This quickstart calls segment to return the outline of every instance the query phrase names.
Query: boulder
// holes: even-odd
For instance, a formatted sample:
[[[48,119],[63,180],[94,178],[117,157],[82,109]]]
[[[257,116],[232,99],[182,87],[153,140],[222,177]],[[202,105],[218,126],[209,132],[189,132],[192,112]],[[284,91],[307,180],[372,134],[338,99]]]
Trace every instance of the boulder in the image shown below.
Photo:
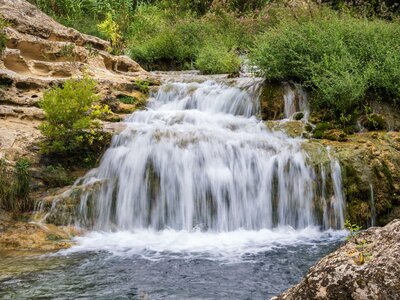
[[[297,300],[328,299],[341,300],[354,299],[358,300],[371,299],[400,299],[400,221],[398,218],[382,228],[373,227],[361,233],[357,233],[347,241],[336,251],[330,254],[318,262],[315,266],[311,267],[305,278],[298,284],[279,296],[271,299],[278,300]]]

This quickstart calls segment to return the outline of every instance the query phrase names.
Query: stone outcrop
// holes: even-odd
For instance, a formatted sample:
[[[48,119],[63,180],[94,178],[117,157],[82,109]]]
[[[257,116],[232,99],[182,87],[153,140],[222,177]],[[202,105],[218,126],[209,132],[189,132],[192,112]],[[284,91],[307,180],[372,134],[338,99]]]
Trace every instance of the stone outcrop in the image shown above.
[[[353,299],[357,300],[374,299],[400,299],[400,221],[398,218],[382,228],[373,227],[364,232],[359,233],[350,239],[336,251],[319,261],[316,265],[311,268],[306,276],[300,283],[281,295],[272,299],[277,300],[300,300],[325,299],[344,300]]]
[[[158,79],[141,68],[136,62],[125,56],[116,56],[109,54],[108,50],[110,46],[108,42],[92,36],[82,34],[74,29],[65,27],[58,23],[25,0],[0,0],[0,15],[10,25],[5,30],[7,38],[7,44],[0,60],[0,130],[7,130],[7,134],[0,136],[0,158],[11,159],[17,153],[21,156],[32,154],[31,148],[40,135],[37,126],[45,116],[38,106],[44,90],[52,86],[61,84],[69,78],[88,74],[98,82],[98,90],[104,101],[116,112],[128,113],[133,107],[125,108],[118,98],[127,96],[138,99],[145,96],[139,91],[138,83],[146,81],[151,85],[157,84]]]
[[[352,223],[356,223],[364,228],[371,226],[375,220],[375,225],[384,225],[396,218],[400,218],[400,132],[386,132],[380,131],[376,132],[357,133],[347,136],[346,142],[324,140],[310,140],[302,145],[310,156],[310,160],[314,163],[316,167],[322,164],[329,165],[330,157],[336,157],[339,161],[342,169],[343,189],[346,200],[346,218],[350,219]]]

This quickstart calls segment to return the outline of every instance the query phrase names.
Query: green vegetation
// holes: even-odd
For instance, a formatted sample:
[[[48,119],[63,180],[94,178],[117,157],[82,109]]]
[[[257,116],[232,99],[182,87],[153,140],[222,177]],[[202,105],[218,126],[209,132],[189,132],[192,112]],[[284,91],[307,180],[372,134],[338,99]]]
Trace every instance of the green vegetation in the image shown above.
[[[113,53],[125,53],[149,70],[198,69],[205,73],[239,73],[241,55],[249,53],[254,64],[261,68],[264,76],[271,81],[293,80],[312,92],[314,108],[332,110],[334,118],[347,125],[356,118],[353,112],[358,109],[362,115],[362,108],[366,101],[375,100],[396,102],[400,100],[400,45],[399,6],[395,0],[324,0],[322,4],[301,4],[286,0],[132,0],[29,0],[65,25],[72,26],[85,33],[97,35],[110,41]]]
[[[253,62],[261,67],[267,79],[272,80],[293,80],[301,83],[313,92],[315,101],[314,106],[334,109],[337,116],[353,111],[367,96],[395,101],[400,100],[400,89],[397,83],[400,78],[400,41],[398,37],[400,33],[400,27],[398,23],[379,20],[370,21],[363,19],[359,19],[344,15],[340,16],[336,13],[328,9],[315,9],[312,14],[307,13],[297,18],[285,18],[275,26],[259,37],[252,52]]]
[[[266,78],[270,80],[293,80],[301,83],[307,88],[311,90],[314,96],[314,106],[318,108],[332,108],[338,117],[343,113],[350,113],[362,103],[368,97],[396,101],[400,100],[400,88],[398,84],[400,76],[400,27],[398,22],[389,22],[381,20],[372,20],[359,19],[346,15],[339,15],[331,10],[317,8],[311,12],[305,12],[296,18],[284,17],[274,26],[257,39],[251,55],[255,64],[261,67]]]
[[[103,117],[111,111],[107,106],[101,106],[95,103],[100,100],[95,91],[96,84],[94,80],[86,76],[84,78],[67,80],[62,87],[55,87],[46,91],[40,104],[44,111],[46,116],[46,121],[39,127],[46,140],[41,145],[42,152],[51,156],[58,156],[63,161],[74,162],[78,162],[89,165],[94,163],[95,154],[101,151],[107,142],[106,135],[101,129],[99,122],[95,120]]]
[[[66,168],[59,164],[54,164],[56,165],[49,165],[44,169],[42,177],[43,182],[49,187],[60,187],[67,186],[73,184],[73,183],[75,179]]]
[[[28,195],[30,190],[30,175],[29,173],[30,161],[24,158],[20,158],[17,162],[14,168],[9,167],[4,160],[0,160],[0,171],[1,175],[0,180],[0,208],[10,211],[15,212],[23,212],[28,211],[33,209],[34,204],[30,199]]]
[[[356,224],[352,224],[349,219],[345,220],[344,227],[345,229],[349,230],[349,234],[347,238],[348,239],[350,239],[356,237],[358,233],[359,233],[362,228],[362,227]]]

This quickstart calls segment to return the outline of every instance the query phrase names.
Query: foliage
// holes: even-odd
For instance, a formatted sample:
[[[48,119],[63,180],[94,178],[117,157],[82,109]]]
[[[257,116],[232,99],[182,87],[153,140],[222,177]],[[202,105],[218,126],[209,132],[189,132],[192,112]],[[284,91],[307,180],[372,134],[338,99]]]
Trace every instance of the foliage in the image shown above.
[[[111,47],[115,48],[119,47],[121,42],[121,38],[119,26],[115,21],[113,18],[113,16],[110,11],[106,16],[105,20],[101,23],[97,25],[101,33],[110,41],[111,45]]]
[[[14,169],[9,168],[4,160],[0,160],[0,172],[2,175],[0,178],[0,208],[10,211],[17,212],[21,212],[28,211],[33,209],[33,202],[30,200],[28,195],[30,190],[30,175],[29,173],[30,161],[24,158],[20,158],[17,162]]]
[[[231,49],[230,49],[224,45],[208,44],[200,50],[196,60],[195,64],[198,69],[204,73],[208,74],[229,73],[238,73],[240,70],[241,61],[237,54]]]
[[[374,18],[372,17],[377,17],[389,19],[392,19],[399,15],[400,11],[400,6],[397,0],[326,0],[322,2],[329,4],[333,9],[349,12],[356,16]]]
[[[51,16],[64,25],[76,28],[78,30],[84,33],[98,36],[103,38],[107,38],[98,29],[97,24],[107,18],[108,14],[112,14],[113,18],[121,30],[125,31],[131,21],[132,15],[136,1],[128,0],[51,0],[29,0],[47,14]]]
[[[129,96],[123,95],[125,96],[118,97],[118,100],[123,103],[126,104],[134,104],[138,101],[137,100],[135,97]]]
[[[140,92],[144,94],[148,94],[149,92],[149,88],[150,84],[149,81],[143,80],[137,79],[139,80],[135,80],[135,85]]]
[[[70,159],[82,160],[83,163],[89,163],[90,155],[97,152],[102,149],[102,145],[106,142],[102,131],[96,118],[100,118],[111,111],[107,106],[101,106],[95,103],[99,100],[95,88],[96,84],[94,80],[86,76],[80,79],[70,79],[66,81],[62,87],[55,87],[45,92],[40,104],[44,111],[47,119],[42,124],[40,129],[45,138],[41,146],[42,152],[46,154],[58,155]]]
[[[252,50],[251,57],[254,63],[262,68],[264,75],[270,80],[295,80],[311,90],[315,97],[314,105],[319,108],[326,107],[334,109],[338,117],[342,113],[349,113],[360,104],[367,95],[379,95],[385,99],[400,100],[400,88],[397,83],[400,79],[400,25],[396,22],[389,22],[378,20],[369,21],[364,19],[358,19],[345,15],[339,15],[328,9],[315,9],[311,12],[299,14],[294,17],[285,17],[272,28],[260,36],[256,41],[256,45]]]
[[[345,229],[349,230],[349,236],[346,238],[349,239],[356,237],[359,232],[362,228],[362,227],[356,224],[352,224],[349,219],[345,220],[344,227]]]
[[[199,17],[189,11],[182,11],[176,14],[172,13],[170,9],[163,9],[155,5],[142,5],[137,8],[134,16],[134,20],[127,35],[128,54],[142,65],[149,69],[191,69],[195,66],[200,67],[204,66],[204,57],[211,53],[215,68],[218,72],[228,73],[235,69],[239,56],[235,49],[245,50],[251,44],[253,36],[263,28],[263,23],[255,16],[242,17],[228,11],[216,9],[209,11],[203,16]],[[203,68],[208,72],[213,71],[208,67]],[[226,58],[222,58],[222,54],[226,54]]]

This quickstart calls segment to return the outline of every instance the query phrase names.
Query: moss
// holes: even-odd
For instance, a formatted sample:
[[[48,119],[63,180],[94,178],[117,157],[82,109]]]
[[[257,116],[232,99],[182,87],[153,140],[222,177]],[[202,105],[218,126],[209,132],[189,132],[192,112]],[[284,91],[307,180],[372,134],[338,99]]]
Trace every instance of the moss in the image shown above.
[[[341,130],[337,129],[330,129],[332,130],[325,131],[323,134],[323,138],[326,139],[333,141],[345,141],[347,140],[347,136],[345,132]]]
[[[50,241],[56,241],[54,242],[60,241],[64,239],[63,237],[57,234],[51,234],[53,233],[49,234],[46,237],[47,240]]]
[[[120,95],[116,97],[118,98],[117,99],[121,102],[125,104],[134,104],[139,100],[134,97],[125,95]]]

